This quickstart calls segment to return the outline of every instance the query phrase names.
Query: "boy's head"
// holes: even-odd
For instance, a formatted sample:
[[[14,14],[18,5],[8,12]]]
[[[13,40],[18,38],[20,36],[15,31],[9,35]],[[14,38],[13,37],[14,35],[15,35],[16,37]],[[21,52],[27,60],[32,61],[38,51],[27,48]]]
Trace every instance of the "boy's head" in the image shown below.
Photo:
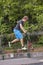
[[[28,16],[24,16],[22,19],[24,22],[28,20]]]

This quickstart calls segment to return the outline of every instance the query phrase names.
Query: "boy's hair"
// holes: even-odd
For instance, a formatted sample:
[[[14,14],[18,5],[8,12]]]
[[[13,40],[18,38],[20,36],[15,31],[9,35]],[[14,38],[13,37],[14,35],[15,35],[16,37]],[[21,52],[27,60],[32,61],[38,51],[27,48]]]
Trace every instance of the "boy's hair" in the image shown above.
[[[25,16],[22,18],[28,20],[28,16]]]

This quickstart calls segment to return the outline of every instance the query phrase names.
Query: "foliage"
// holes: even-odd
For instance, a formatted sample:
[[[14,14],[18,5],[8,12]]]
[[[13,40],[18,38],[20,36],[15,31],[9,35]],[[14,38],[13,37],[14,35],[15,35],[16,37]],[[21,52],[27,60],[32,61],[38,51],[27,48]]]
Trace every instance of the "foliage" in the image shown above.
[[[17,20],[21,19],[24,15],[27,15],[29,17],[29,21],[26,23],[24,27],[26,28],[24,29],[28,29],[29,32],[38,31],[43,31],[43,0],[0,0],[0,34],[11,33],[13,32],[13,28],[16,26]],[[30,26],[31,28],[29,28]],[[31,26],[32,26],[33,27],[31,27]],[[40,37],[39,38],[40,40]],[[43,37],[42,38],[43,40]]]

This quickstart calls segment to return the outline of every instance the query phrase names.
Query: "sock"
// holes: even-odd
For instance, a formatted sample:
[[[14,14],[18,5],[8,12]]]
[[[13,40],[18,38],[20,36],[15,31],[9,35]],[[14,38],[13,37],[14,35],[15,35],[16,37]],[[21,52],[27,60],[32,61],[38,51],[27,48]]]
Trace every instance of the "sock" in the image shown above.
[[[11,47],[11,43],[9,43],[9,47]]]
[[[22,48],[24,47],[23,45]]]

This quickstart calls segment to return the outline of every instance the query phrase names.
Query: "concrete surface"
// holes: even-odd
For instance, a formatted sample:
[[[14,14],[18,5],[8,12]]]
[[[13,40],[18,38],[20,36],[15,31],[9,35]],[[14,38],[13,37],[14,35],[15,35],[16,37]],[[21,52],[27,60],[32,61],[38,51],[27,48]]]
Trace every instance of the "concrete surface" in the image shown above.
[[[43,59],[31,58],[20,58],[16,59],[12,59],[4,60],[0,60],[0,65],[43,65]]]
[[[15,57],[13,58],[13,55],[12,54],[11,55],[8,54],[7,55],[5,53],[4,60],[2,60],[3,59],[3,55],[0,55],[0,65],[43,65],[43,52],[42,53],[38,53],[38,52],[37,53],[32,53],[30,56],[32,57],[27,56],[27,53],[22,54],[20,53],[20,54],[16,54],[14,55]],[[11,56],[11,58],[10,57]],[[12,58],[12,59],[11,58]]]

